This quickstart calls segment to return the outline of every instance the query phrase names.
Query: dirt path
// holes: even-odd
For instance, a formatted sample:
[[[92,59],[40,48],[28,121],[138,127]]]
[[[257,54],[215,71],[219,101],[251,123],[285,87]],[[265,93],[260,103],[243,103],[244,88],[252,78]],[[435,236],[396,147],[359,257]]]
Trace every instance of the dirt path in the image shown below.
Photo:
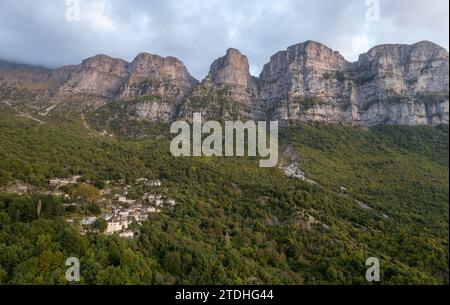
[[[37,122],[41,124],[44,124],[45,122],[36,118],[35,118],[28,114],[22,113],[18,113],[18,116],[30,119]]]
[[[91,130],[91,129],[85,118],[84,114],[82,112],[81,117],[81,119],[83,123],[83,125],[86,129]]]

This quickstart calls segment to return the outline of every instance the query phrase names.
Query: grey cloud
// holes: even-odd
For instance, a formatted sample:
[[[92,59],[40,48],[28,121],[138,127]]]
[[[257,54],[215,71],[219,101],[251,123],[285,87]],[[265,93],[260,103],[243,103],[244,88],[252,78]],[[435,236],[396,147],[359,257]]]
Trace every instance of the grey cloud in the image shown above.
[[[216,58],[223,55],[228,47],[238,48],[249,57],[252,74],[258,74],[262,67],[276,51],[283,49],[290,45],[310,39],[321,42],[340,52],[349,60],[355,60],[358,54],[367,50],[375,44],[386,43],[410,43],[422,40],[430,40],[448,48],[448,0],[381,0],[380,21],[369,23],[365,17],[367,0],[326,0],[322,1],[282,0],[183,0],[161,1],[81,0],[81,22],[68,22],[65,18],[65,0],[32,0],[12,1],[0,0],[0,58],[52,67],[77,63],[87,57],[101,53],[130,60],[143,51],[165,56],[173,55],[183,60],[193,75],[201,79],[207,74],[211,62]]]

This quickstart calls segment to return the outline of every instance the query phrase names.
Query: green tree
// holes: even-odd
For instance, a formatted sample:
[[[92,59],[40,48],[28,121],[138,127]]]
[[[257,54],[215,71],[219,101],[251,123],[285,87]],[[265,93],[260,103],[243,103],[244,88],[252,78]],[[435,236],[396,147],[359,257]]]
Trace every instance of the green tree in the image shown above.
[[[99,192],[97,188],[88,184],[83,183],[83,184],[78,185],[73,191],[73,197],[78,198],[86,202],[93,202],[97,200],[99,196]]]
[[[107,221],[105,219],[101,218],[97,218],[94,223],[93,226],[93,228],[97,230],[101,233],[102,233],[106,230],[107,226]]]

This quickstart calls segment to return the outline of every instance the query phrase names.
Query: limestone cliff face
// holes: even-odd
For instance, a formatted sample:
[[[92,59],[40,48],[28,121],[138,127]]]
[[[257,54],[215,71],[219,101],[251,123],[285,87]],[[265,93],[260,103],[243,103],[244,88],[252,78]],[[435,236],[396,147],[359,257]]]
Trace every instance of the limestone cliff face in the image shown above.
[[[411,125],[448,123],[448,76],[449,70],[448,51],[430,42],[422,42],[412,45],[383,45],[375,47],[365,54],[361,55],[357,63],[349,63],[338,53],[319,43],[309,41],[291,47],[274,55],[262,71],[259,82],[260,86],[258,103],[263,117],[267,119],[276,119],[288,124],[289,120],[320,121],[332,123],[341,122],[364,125],[387,124],[404,124]]]
[[[448,123],[448,97],[449,75],[449,56],[446,50],[430,42],[423,41],[412,45],[384,45],[376,46],[366,53],[361,55],[358,61],[357,74],[356,79],[358,83],[358,99],[361,112],[361,124],[368,125],[387,123],[388,124],[408,124],[406,125]]]
[[[180,118],[192,118],[192,112],[200,112],[207,118],[279,120],[281,125],[288,125],[291,121],[344,123],[367,126],[379,124],[404,124],[408,125],[449,123],[449,58],[448,51],[438,45],[425,41],[410,45],[393,44],[376,46],[360,56],[357,62],[349,62],[337,52],[318,42],[307,41],[292,46],[273,55],[263,69],[259,78],[250,76],[248,58],[236,49],[229,49],[224,56],[214,61],[207,76],[200,84],[191,76],[183,63],[174,57],[163,57],[146,53],[139,54],[131,63],[103,55],[98,55],[83,61],[80,65],[68,66],[52,70],[0,61],[0,101],[20,107],[32,104],[39,111],[47,113],[53,104],[72,97],[99,98],[106,102],[119,99],[132,102],[130,112],[139,119],[168,122]]]
[[[282,51],[272,56],[269,63],[265,65],[259,79],[260,87],[258,103],[262,118],[270,120],[279,120],[284,121],[293,120],[337,122],[353,120],[356,115],[356,100],[354,83],[349,76],[352,66],[340,54],[317,42],[308,41],[289,47],[286,51]]]
[[[164,58],[160,56],[146,53],[140,53],[133,61],[130,65],[129,76],[125,85],[120,92],[121,97],[129,98],[138,97],[146,95],[157,95],[164,96],[179,102],[189,93],[198,82],[191,76],[183,63],[175,57],[168,57]]]
[[[128,76],[127,80],[120,90],[119,97],[123,99],[131,99],[140,98],[138,103],[134,104],[136,114],[139,118],[154,121],[159,121],[168,122],[176,117],[178,113],[180,105],[188,94],[197,86],[198,81],[190,75],[186,67],[181,61],[174,57],[163,57],[146,53],[140,53],[129,66]]]
[[[80,65],[63,67],[54,71],[51,78],[57,85],[57,94],[61,96],[83,93],[87,93],[101,96],[107,98],[115,98],[119,93],[121,88],[127,80],[128,72],[128,63],[124,60],[112,58],[105,55],[98,55],[85,60]]]
[[[208,75],[203,82],[204,86],[218,90],[226,90],[232,100],[242,103],[247,104],[251,101],[255,100],[257,96],[257,85],[254,78],[250,75],[249,68],[249,63],[247,57],[241,54],[239,50],[231,48],[227,50],[227,51],[225,56],[214,61],[211,67]]]
[[[69,98],[70,96],[84,94],[98,96],[107,100],[122,99],[139,101],[133,105],[139,118],[157,121],[169,121],[175,117],[180,103],[193,89],[198,83],[189,73],[183,63],[174,57],[165,58],[147,53],[141,53],[130,63],[123,60],[109,57],[105,55],[98,55],[85,60],[79,65],[67,66],[51,71],[49,78],[51,84],[51,88],[54,96],[60,99]]]
[[[69,66],[63,67],[54,71],[51,78],[57,83],[58,90],[58,95],[68,95],[80,93],[87,93],[96,94],[110,99],[127,98],[138,98],[147,95],[159,95],[167,97],[177,101],[181,99],[196,85],[197,81],[190,75],[182,62],[173,57],[164,58],[159,56],[146,53],[141,53],[130,63],[120,59],[116,59],[103,55],[98,55],[83,61],[81,65]]]
[[[201,112],[206,117],[239,118],[255,118],[255,109],[258,91],[257,84],[257,78],[251,76],[249,70],[249,63],[247,57],[238,50],[231,48],[227,50],[226,55],[214,61],[211,66],[208,74],[201,84],[188,99],[182,110],[182,115],[186,117],[191,117],[192,112]]]

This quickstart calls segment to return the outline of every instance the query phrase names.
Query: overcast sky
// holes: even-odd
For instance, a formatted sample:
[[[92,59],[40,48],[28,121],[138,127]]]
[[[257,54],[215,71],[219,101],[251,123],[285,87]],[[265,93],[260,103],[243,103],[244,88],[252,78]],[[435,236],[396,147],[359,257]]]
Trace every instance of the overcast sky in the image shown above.
[[[377,0],[177,0],[170,1],[134,0],[80,0],[80,21],[67,21],[66,10],[75,8],[66,6],[66,0],[0,0],[0,58],[8,60],[54,67],[69,64],[78,64],[82,59],[101,53],[131,61],[138,53],[143,51],[164,56],[175,56],[182,60],[194,76],[200,80],[206,75],[213,60],[225,54],[225,50],[230,47],[238,48],[249,57],[252,74],[258,75],[262,67],[274,53],[293,44],[309,40],[319,41],[338,51],[351,61],[375,45],[383,43],[412,43],[422,40],[430,40],[448,49],[449,41],[449,0],[380,0],[379,20],[377,21],[376,4],[368,4]],[[69,10],[69,18],[77,15],[70,14],[74,10]]]

